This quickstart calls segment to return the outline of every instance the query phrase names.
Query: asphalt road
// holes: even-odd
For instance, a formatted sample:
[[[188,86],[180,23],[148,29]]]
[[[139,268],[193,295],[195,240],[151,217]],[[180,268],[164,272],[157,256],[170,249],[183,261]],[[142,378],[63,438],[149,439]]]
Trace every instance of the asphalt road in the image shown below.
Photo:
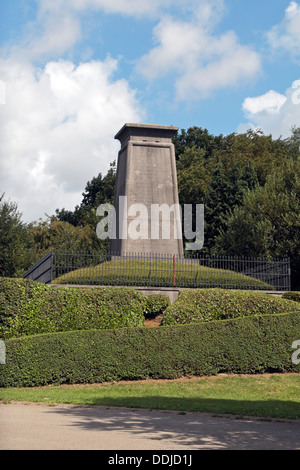
[[[154,450],[158,451],[171,450],[254,450],[300,450],[300,420],[283,421],[258,419],[249,417],[217,416],[210,414],[188,412],[184,414],[173,411],[164,411],[91,406],[58,405],[52,406],[45,404],[15,402],[8,404],[0,404],[0,450]]]

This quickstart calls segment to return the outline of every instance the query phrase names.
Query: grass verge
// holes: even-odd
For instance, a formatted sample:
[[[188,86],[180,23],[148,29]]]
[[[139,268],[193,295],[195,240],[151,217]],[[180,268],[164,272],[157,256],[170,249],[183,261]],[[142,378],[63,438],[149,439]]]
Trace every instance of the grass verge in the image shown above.
[[[187,378],[172,380],[152,380],[84,385],[49,386],[29,388],[12,388],[0,389],[0,400],[5,403],[12,401],[44,402],[50,404],[62,403],[67,404],[109,406],[168,410],[175,410],[182,413],[191,411],[252,416],[283,419],[300,419],[300,374],[293,373],[285,374],[237,375],[222,374],[214,377]]]

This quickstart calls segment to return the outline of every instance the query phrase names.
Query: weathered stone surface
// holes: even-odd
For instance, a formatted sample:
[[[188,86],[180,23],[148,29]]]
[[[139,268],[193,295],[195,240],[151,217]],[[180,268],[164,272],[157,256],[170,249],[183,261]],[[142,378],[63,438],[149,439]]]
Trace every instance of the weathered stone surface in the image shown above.
[[[172,138],[178,131],[178,127],[147,124],[125,124],[115,137],[121,142],[121,148],[118,157],[115,197],[116,221],[116,240],[111,240],[110,247],[111,251],[121,254],[130,253],[149,253],[175,255],[183,255],[182,237],[178,238],[181,233],[181,225],[180,220],[176,221],[172,210],[170,210],[170,235],[166,231],[162,232],[162,226],[166,226],[161,221],[158,234],[157,226],[153,223],[153,213],[160,207],[152,205],[167,205],[171,209],[174,204],[179,206],[175,154]],[[141,230],[139,238],[133,239],[130,235],[130,228],[139,226]],[[122,230],[120,223],[120,218],[126,212],[125,222]],[[136,212],[137,204],[143,205],[140,212]],[[122,207],[122,203],[126,200],[122,197],[126,196],[127,207]]]

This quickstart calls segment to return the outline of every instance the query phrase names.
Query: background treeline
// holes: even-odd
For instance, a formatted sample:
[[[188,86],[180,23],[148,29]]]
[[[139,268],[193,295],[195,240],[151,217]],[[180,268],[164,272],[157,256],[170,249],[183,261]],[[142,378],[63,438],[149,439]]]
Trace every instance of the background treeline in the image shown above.
[[[300,128],[293,128],[289,139],[273,139],[271,135],[267,136],[260,131],[249,131],[244,134],[235,134],[214,136],[205,129],[194,127],[182,131],[174,138],[180,204],[205,204],[205,238],[203,252],[215,255],[290,257],[291,261],[293,290],[300,289]],[[101,203],[108,202],[113,203],[116,168],[114,161],[105,176],[100,173],[87,183],[80,203],[74,210],[58,209],[44,220],[24,225],[16,204],[6,200],[4,194],[0,199],[0,276],[18,277],[37,260],[51,249],[57,249],[69,251],[96,250],[108,250],[108,242],[97,239],[96,226],[100,219],[96,215],[96,209]]]

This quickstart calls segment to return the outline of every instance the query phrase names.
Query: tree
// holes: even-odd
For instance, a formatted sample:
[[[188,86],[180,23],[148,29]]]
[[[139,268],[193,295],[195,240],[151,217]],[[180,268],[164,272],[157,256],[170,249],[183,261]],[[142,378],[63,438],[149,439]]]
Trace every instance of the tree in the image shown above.
[[[27,226],[22,222],[21,218],[22,214],[18,210],[17,203],[4,200],[4,193],[0,198],[0,276],[15,277],[22,276],[24,272],[30,264],[32,260],[32,254],[30,250],[31,246],[27,231]]]
[[[212,174],[211,183],[207,191],[204,199],[205,205],[205,251],[211,251],[214,247],[216,238],[221,230],[222,232],[226,231],[229,217],[233,210],[242,204],[245,191],[252,189],[256,186],[257,180],[255,170],[249,164],[243,172],[240,162],[236,163],[228,174],[225,173],[222,162],[220,162]]]
[[[298,158],[300,155],[300,127],[293,126],[291,130],[292,134],[289,138],[285,139],[285,142],[288,148],[290,153],[294,158]]]
[[[291,154],[290,149],[286,141],[279,139],[273,139],[271,135],[265,136],[261,130],[254,131],[250,129],[247,133],[241,134],[230,134],[222,139],[214,151],[212,156],[214,161],[214,167],[221,161],[224,167],[224,171],[228,174],[237,163],[239,162],[243,171],[250,161],[256,173],[258,181],[261,185],[265,184],[266,178],[273,168],[283,165],[287,158],[290,158]]]
[[[45,221],[41,220],[37,223],[31,224],[28,228],[28,232],[33,244],[34,244],[38,260],[39,259],[51,250],[68,252],[85,251],[93,249],[92,234],[91,226],[84,226],[86,227],[74,226],[67,222],[59,221],[54,218],[48,217]]]
[[[210,172],[206,167],[204,158],[205,154],[205,150],[193,147],[186,149],[177,162],[177,174],[179,198],[181,204],[199,204],[203,203],[204,197],[210,184],[211,176]]]
[[[216,148],[218,148],[223,139],[222,135],[218,136],[214,136],[209,133],[207,129],[203,129],[195,126],[190,128],[186,131],[183,129],[181,129],[181,133],[176,135],[173,139],[173,141],[175,148],[175,154],[177,159],[184,153],[187,148],[200,149],[204,150],[204,157],[206,158],[211,156]]]
[[[292,159],[287,160],[284,165],[277,169],[274,169],[268,177],[264,186],[258,186],[253,190],[245,193],[242,205],[234,209],[227,221],[227,229],[221,228],[214,248],[216,252],[231,255],[259,256],[289,258],[291,262],[293,286],[300,287],[300,157],[296,160]]]
[[[224,229],[226,224],[227,214],[231,207],[230,203],[231,189],[229,182],[225,174],[222,163],[220,163],[213,172],[212,175],[211,184],[204,198],[205,236],[205,251],[210,250],[214,244],[214,240],[220,229]]]
[[[87,183],[84,194],[82,193],[83,198],[81,203],[81,207],[95,208],[103,203],[109,202],[113,202],[114,196],[115,185],[116,167],[116,163],[115,161],[110,164],[110,168],[105,176],[103,178],[101,173],[96,177]]]
[[[75,207],[74,211],[70,211],[65,209],[56,209],[55,215],[51,217],[51,227],[54,220],[71,224],[71,225],[85,230],[85,235],[89,235],[89,243],[85,242],[85,249],[102,250],[108,250],[108,242],[99,239],[96,234],[96,229],[99,219],[96,214],[97,207],[101,204],[106,203],[113,203],[115,187],[116,171],[116,163],[115,161],[110,164],[110,168],[104,178],[101,173],[100,173],[90,181],[87,182],[85,190],[82,194],[82,200],[80,205]],[[71,230],[69,226],[69,231]]]

